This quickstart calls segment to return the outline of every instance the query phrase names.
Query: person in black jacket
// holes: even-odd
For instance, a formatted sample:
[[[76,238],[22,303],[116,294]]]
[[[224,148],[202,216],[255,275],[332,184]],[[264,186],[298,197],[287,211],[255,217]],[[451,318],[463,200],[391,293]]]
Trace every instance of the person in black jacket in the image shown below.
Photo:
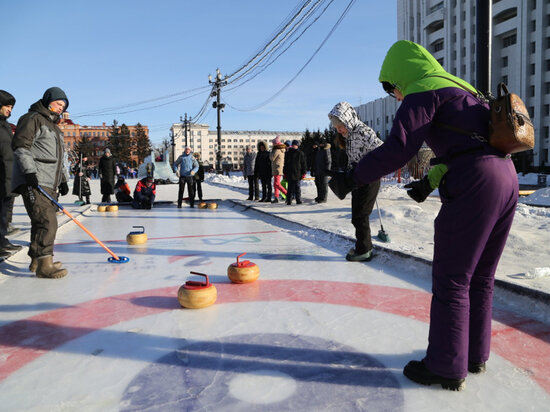
[[[12,145],[14,152],[14,163],[12,179],[12,191],[22,194],[25,207],[31,221],[31,241],[28,253],[32,260],[28,269],[36,273],[36,277],[47,278],[60,278],[66,276],[68,272],[61,267],[61,263],[53,261],[54,242],[57,230],[57,207],[45,196],[38,189],[38,185],[54,199],[58,199],[58,193],[62,196],[68,194],[68,173],[63,164],[64,158],[64,145],[63,134],[57,125],[61,118],[62,113],[68,108],[69,102],[63,90],[57,87],[52,87],[45,92],[42,98],[32,105],[27,113],[19,119]]]
[[[204,180],[204,168],[203,163],[200,159],[200,153],[196,151],[193,155],[197,162],[199,166],[197,172],[193,177],[194,177],[194,183],[195,189],[194,191],[198,196],[199,201],[203,201],[202,183]]]
[[[86,200],[86,204],[90,204],[91,189],[89,182],[90,178],[90,174],[88,168],[87,169],[88,163],[87,158],[85,155],[82,159],[82,162],[78,161],[73,169],[74,178],[73,189],[72,194],[78,196],[80,202],[82,202],[84,197]]]
[[[318,203],[326,203],[327,199],[328,185],[328,173],[331,169],[332,162],[331,151],[330,152],[331,145],[327,143],[325,138],[320,138],[318,148],[314,153],[315,157],[312,168],[315,179],[315,183],[317,190],[317,196],[315,200]]]
[[[116,168],[115,161],[112,156],[110,148],[106,148],[104,155],[100,158],[99,165],[99,172],[101,183],[102,202],[110,203],[111,199],[110,195],[114,193],[114,189],[116,173]]]
[[[294,196],[296,200],[296,204],[302,204],[300,182],[305,177],[307,170],[307,165],[304,152],[299,149],[299,143],[297,140],[293,140],[288,150],[285,155],[285,159],[283,171],[285,178],[288,183],[288,187],[286,197],[286,204],[290,205],[292,201],[292,197]]]
[[[11,186],[13,162],[13,152],[11,147],[12,143],[13,135],[11,127],[7,121],[15,104],[15,98],[9,93],[0,89],[0,260],[8,257],[22,248],[21,246],[11,244],[6,237],[8,232],[10,211],[12,207],[13,197],[11,194]]]
[[[257,144],[258,151],[256,157],[254,167],[254,175],[258,177],[260,180],[262,188],[262,196],[259,202],[270,202],[272,194],[272,187],[271,183],[272,171],[271,165],[270,154],[267,150],[267,144],[263,141],[259,141]]]

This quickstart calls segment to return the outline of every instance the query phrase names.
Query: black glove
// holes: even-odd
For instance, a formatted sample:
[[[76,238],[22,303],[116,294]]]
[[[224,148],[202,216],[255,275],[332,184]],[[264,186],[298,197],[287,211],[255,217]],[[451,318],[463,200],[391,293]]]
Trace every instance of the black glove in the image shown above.
[[[26,173],[25,176],[26,185],[35,188],[37,188],[39,184],[36,173]]]
[[[69,188],[67,183],[66,182],[62,182],[59,186],[59,192],[61,196],[62,196],[66,195],[69,191]]]
[[[427,175],[423,179],[411,182],[404,186],[404,188],[408,188],[407,194],[414,200],[420,203],[424,201],[434,189],[431,186]]]
[[[354,170],[353,168],[346,171],[335,171],[331,172],[331,178],[329,182],[329,186],[333,193],[341,200],[345,198],[347,194],[354,190],[357,186],[353,180],[353,174]]]

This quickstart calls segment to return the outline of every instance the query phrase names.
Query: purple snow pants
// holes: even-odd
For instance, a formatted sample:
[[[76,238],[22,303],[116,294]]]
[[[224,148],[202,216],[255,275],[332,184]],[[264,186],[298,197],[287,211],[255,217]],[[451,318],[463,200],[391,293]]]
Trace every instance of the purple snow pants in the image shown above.
[[[450,378],[466,378],[468,362],[481,363],[488,360],[490,350],[492,303],[495,273],[511,227],[516,207],[519,189],[516,172],[512,160],[486,154],[486,156],[464,156],[452,162],[440,188],[442,207],[435,221],[434,252],[432,275],[432,297],[430,317],[429,344],[424,362],[429,370],[438,375]]]

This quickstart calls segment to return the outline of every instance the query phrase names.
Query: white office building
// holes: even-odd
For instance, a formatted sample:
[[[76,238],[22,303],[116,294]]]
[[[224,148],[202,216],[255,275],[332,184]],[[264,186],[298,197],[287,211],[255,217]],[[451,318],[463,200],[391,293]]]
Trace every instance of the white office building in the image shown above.
[[[275,137],[279,136],[281,142],[296,140],[301,141],[303,137],[303,132],[273,131],[264,131],[260,130],[252,131],[233,131],[221,130],[221,151],[222,163],[227,164],[231,164],[233,169],[240,169],[243,164],[245,150],[246,146],[250,146],[252,151],[256,152],[258,142],[262,141],[267,143],[267,149],[271,150],[272,145],[271,142]],[[175,156],[176,158],[183,153],[186,143],[193,151],[201,153],[201,158],[205,164],[215,166],[216,164],[216,154],[218,147],[217,130],[209,130],[209,125],[205,124],[191,123],[187,126],[187,139],[186,141],[184,123],[177,123],[172,125],[171,132],[174,137],[175,149]]]
[[[550,165],[549,153],[550,123],[550,0],[492,0],[492,65],[491,74],[493,95],[499,82],[505,82],[509,90],[519,95],[525,103],[535,126],[535,147],[532,153],[532,165],[537,166]],[[424,46],[442,65],[447,71],[475,85],[476,22],[475,15],[476,0],[397,0],[397,14],[398,38],[414,41]],[[384,138],[391,127],[391,121],[398,107],[392,98],[386,97],[368,103],[357,108],[359,115]]]

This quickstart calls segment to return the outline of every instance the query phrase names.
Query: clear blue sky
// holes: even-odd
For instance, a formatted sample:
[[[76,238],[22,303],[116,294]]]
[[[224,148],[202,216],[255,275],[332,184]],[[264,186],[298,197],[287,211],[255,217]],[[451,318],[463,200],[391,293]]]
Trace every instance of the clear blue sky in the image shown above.
[[[70,101],[69,111],[74,121],[82,125],[112,124],[113,120],[130,125],[139,122],[150,127],[151,140],[156,144],[168,137],[170,125],[186,113],[191,117],[197,114],[210,92],[208,78],[219,67],[223,75],[233,73],[252,58],[275,34],[302,1],[296,0],[158,0],[154,2],[141,0],[63,0],[59,1],[1,0],[3,38],[0,62],[0,88],[13,94],[18,99],[10,121],[15,122],[51,85],[65,89]],[[342,99],[357,105],[385,95],[377,80],[380,67],[386,52],[397,37],[395,1],[358,0],[311,62],[287,88],[274,99],[256,110],[247,111],[271,98],[297,73],[321,44],[350,1],[334,0],[327,10],[294,44],[266,69],[248,82],[231,90],[229,86],[222,90],[222,98],[228,105],[222,115],[222,128],[226,130],[255,130],[298,131],[322,129],[328,126],[327,112]],[[212,109],[200,121],[216,128],[216,111]],[[116,108],[98,116],[82,116],[104,108]],[[201,87],[193,93],[176,94]],[[321,9],[331,1],[324,0]],[[174,94],[171,98],[153,100]],[[133,104],[150,100],[139,106]]]

